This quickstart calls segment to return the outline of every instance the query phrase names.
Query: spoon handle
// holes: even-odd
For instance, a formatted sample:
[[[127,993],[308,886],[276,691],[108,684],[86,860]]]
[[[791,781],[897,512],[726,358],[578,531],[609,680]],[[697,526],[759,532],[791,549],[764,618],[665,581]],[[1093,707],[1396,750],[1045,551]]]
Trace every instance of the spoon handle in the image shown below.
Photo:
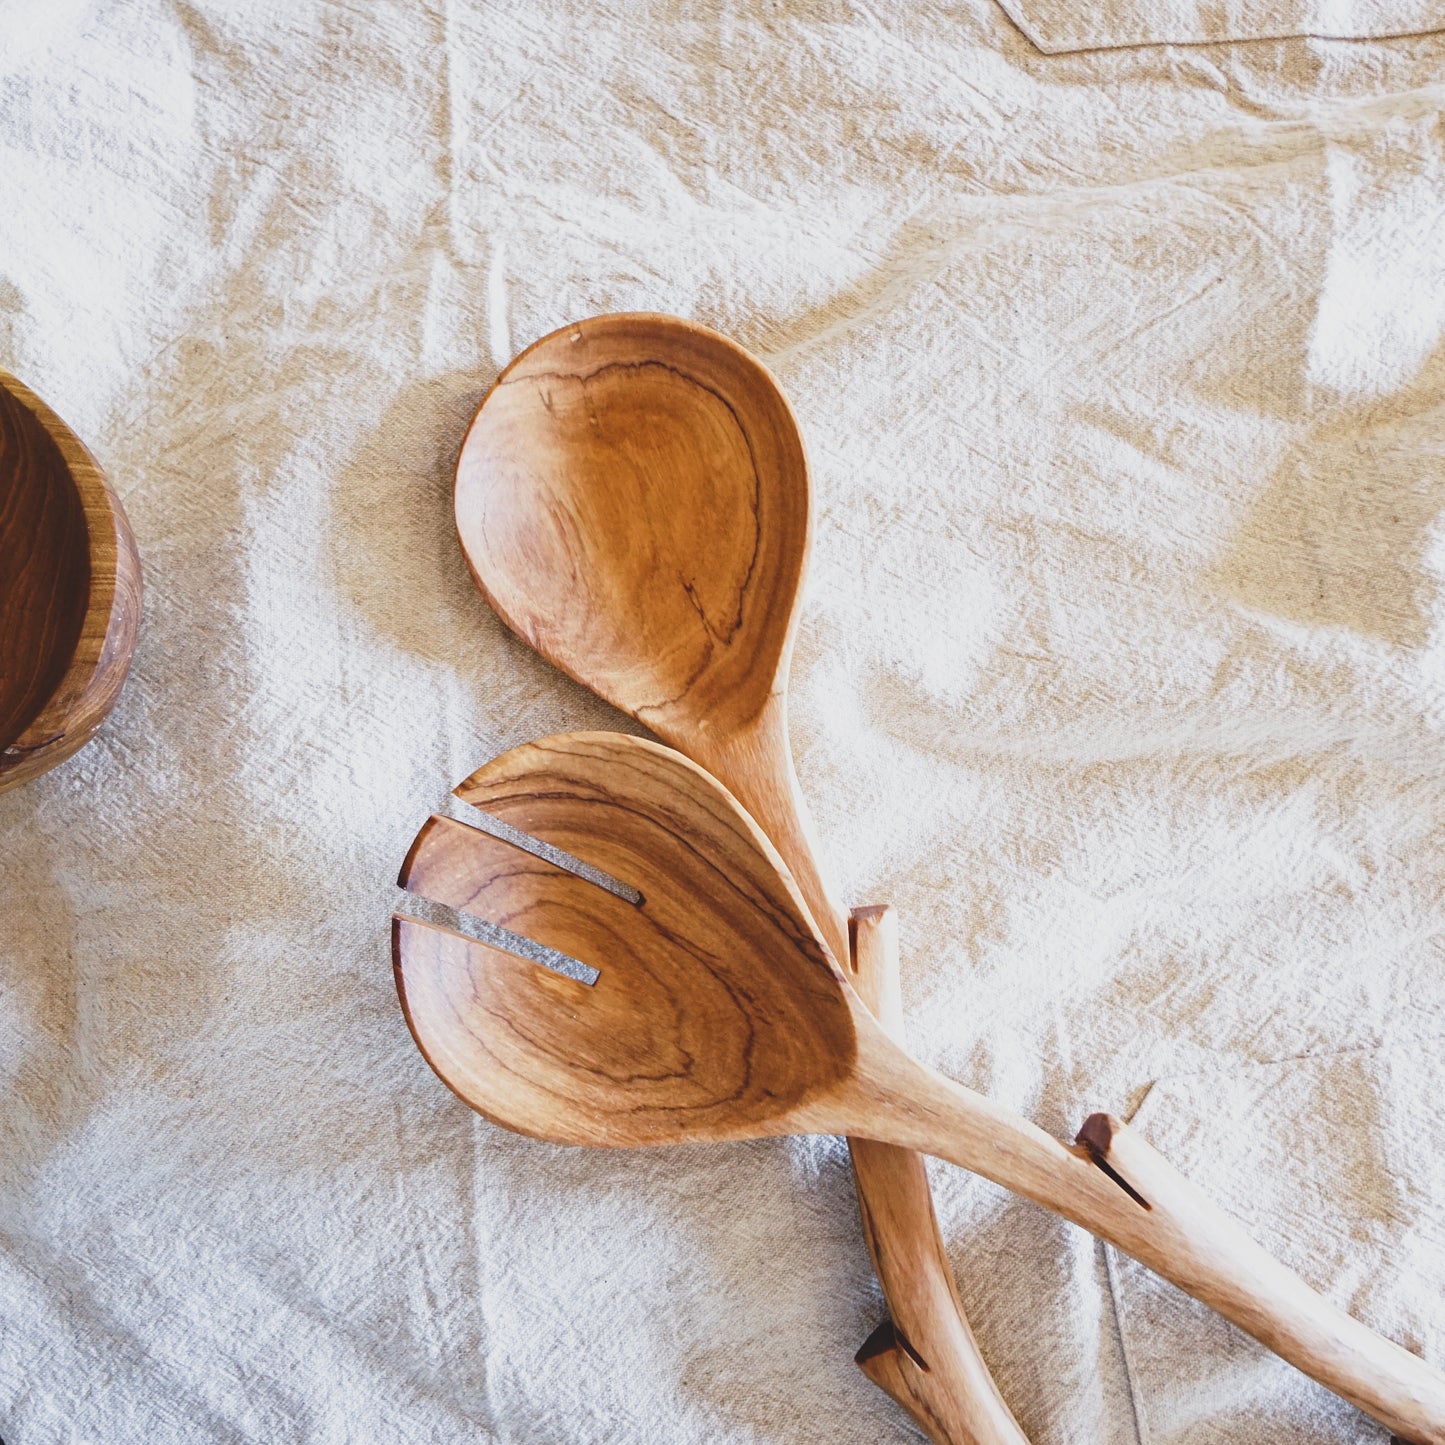
[[[1395,1343],[1381,1337],[1319,1295],[1269,1253],[1134,1132],[1109,1115],[1091,1115],[1071,1149],[999,1105],[914,1063],[909,1087],[898,1089],[908,1071],[896,1057],[884,1071],[868,1070],[874,1080],[888,1077],[883,1089],[866,1099],[867,1120],[850,1116],[847,1129],[872,1128],[893,1142],[937,1155],[1035,1200],[1112,1244],[1213,1309],[1292,1364],[1414,1445],[1445,1445],[1445,1374]]]
[[[1029,1445],[980,1354],[959,1298],[934,1215],[924,1161],[921,1155],[865,1139],[852,1139],[850,1147],[864,1229],[876,1274],[884,1284],[891,1314],[860,1349],[855,1359],[863,1373],[907,1411],[936,1445]],[[903,1017],[898,974],[896,916],[887,905],[852,909],[849,930],[855,988],[890,1035],[902,1042]]]
[[[918,1154],[869,1139],[849,1139],[862,1226],[890,1314],[854,1357],[862,1372],[900,1405],[935,1445],[1028,1445],[980,1356],[958,1295],[938,1226],[923,1159]],[[887,1004],[897,993],[896,935],[891,918],[885,932],[868,920],[852,929],[824,883],[792,760],[787,727],[785,694],[773,694],[750,729],[711,737],[695,735],[672,741],[722,782],[748,810],[788,866],[830,951],[870,1008],[881,1009],[885,1027],[901,1032],[901,1004]]]

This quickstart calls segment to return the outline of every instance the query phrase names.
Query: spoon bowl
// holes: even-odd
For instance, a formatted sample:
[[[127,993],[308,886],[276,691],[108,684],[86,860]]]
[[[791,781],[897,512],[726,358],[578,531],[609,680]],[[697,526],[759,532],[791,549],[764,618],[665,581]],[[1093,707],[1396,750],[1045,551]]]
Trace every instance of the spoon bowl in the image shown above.
[[[670,317],[614,314],[571,327],[538,341],[505,369],[479,410],[457,464],[456,519],[462,545],[477,584],[506,623],[554,664],[666,738],[691,729],[696,719],[717,735],[738,732],[757,718],[785,678],[809,533],[809,491],[805,457],[790,407],[770,376],[748,353],[716,334]]]

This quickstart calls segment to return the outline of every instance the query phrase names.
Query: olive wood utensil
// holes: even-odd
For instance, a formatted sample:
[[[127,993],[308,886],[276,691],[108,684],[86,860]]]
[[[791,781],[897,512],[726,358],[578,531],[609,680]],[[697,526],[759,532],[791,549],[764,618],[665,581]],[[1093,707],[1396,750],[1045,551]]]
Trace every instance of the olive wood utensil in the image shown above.
[[[1310,1291],[1129,1128],[1107,1115],[1092,1115],[1071,1148],[1005,1108],[922,1065],[889,1039],[836,966],[781,858],[755,823],[713,778],[675,752],[638,738],[594,732],[553,737],[509,751],[473,775],[457,794],[510,826],[636,890],[625,899],[547,858],[454,820],[433,818],[423,826],[402,870],[401,884],[601,970],[593,985],[464,936],[403,915],[394,920],[395,972],[409,1027],[435,1072],[469,1105],[504,1127],[567,1144],[640,1146],[818,1132],[866,1137],[937,1155],[1032,1199],[1122,1249],[1408,1440],[1445,1445],[1445,1376]]]
[[[911,1182],[902,1198],[907,1214],[901,1219],[866,1223],[865,1233],[878,1278],[909,1282],[894,1305],[893,1317],[884,1320],[857,1353],[856,1362],[868,1377],[901,1405],[935,1442],[964,1442],[968,1445],[1027,1445],[1027,1438],[1011,1412],[981,1354],[969,1324],[930,1207],[927,1231],[910,1227],[917,1215],[915,1201],[929,1202],[927,1176]],[[848,923],[852,987],[883,1029],[900,1045],[905,1044],[896,916],[887,904],[852,908]],[[932,1349],[933,1368],[912,1353],[912,1334],[933,1343],[942,1337],[944,1347]],[[897,1190],[860,1190],[860,1207],[866,1209],[865,1198],[887,1208],[898,1196]],[[900,1152],[871,1140],[851,1145],[885,1159]],[[924,1173],[921,1155],[907,1154],[908,1167]]]
[[[788,743],[786,684],[810,533],[810,485],[803,443],[790,407],[770,373],[742,348],[707,328],[666,315],[600,315],[536,341],[503,371],[476,413],[458,459],[455,505],[459,537],[474,580],[502,620],[541,655],[711,772],[742,802],[785,858],[834,957],[849,967],[846,918],[822,882]],[[907,1410],[938,1445],[1027,1445],[992,1386],[982,1401],[969,1398],[985,1371],[962,1311],[935,1218],[923,1160],[892,1145],[850,1140],[862,1221],[892,1318],[859,1351],[859,1366]],[[870,1000],[877,990],[865,971],[853,980]]]
[[[113,706],[132,660],[141,612],[140,563],[123,509],[91,455],[59,417],[18,379],[0,370],[0,792],[30,780],[73,754],[95,734]]]

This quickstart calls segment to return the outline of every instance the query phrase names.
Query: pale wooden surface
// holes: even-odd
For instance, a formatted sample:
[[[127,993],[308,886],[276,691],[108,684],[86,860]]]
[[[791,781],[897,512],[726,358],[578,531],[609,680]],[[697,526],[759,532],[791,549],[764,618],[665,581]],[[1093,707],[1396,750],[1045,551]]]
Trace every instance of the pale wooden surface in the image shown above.
[[[115,703],[134,652],[141,611],[141,568],[124,511],[90,454],[60,418],[16,377],[0,370],[0,791],[27,782],[73,754],[93,736]]]
[[[790,1132],[846,1133],[934,1153],[1033,1200],[1121,1248],[1407,1439],[1445,1445],[1445,1375],[1346,1316],[1265,1253],[1122,1124],[1094,1115],[1076,1146],[1065,1145],[1008,1109],[918,1063],[886,1035],[848,983],[810,923],[803,899],[766,837],[717,782],[681,755],[640,738],[594,733],[550,738],[512,750],[477,772],[458,791],[466,800],[641,891],[641,904],[628,902],[485,833],[439,819],[422,830],[400,882],[579,958],[602,972],[590,986],[436,926],[398,915],[393,926],[398,987],[417,1044],[449,1087],[474,1108],[503,1126],[562,1142],[628,1146],[750,1138]]]
[[[989,1372],[969,1326],[935,1222],[922,1158],[866,1138],[850,1140],[865,1233],[878,1275],[892,1284],[889,1302],[893,1317],[883,1322],[858,1352],[857,1364],[870,1379],[894,1398],[935,1442],[965,1442],[976,1445],[1026,1445],[1026,1438]],[[888,906],[864,906],[850,910],[849,935],[853,988],[878,1021],[899,1043],[905,1040],[899,976],[897,917]],[[878,1220],[869,1209],[903,1209],[903,1218]],[[922,1231],[912,1224],[926,1209],[931,1224]]]
[[[803,440],[786,398],[766,368],[735,343],[705,327],[672,316],[601,315],[564,328],[534,343],[503,371],[477,412],[458,460],[456,498],[457,528],[471,573],[500,616],[541,654],[713,773],[739,798],[786,860],[835,958],[850,966],[846,920],[822,878],[788,742],[786,685],[811,528],[810,484]],[[977,1434],[998,1396],[979,1357],[948,1268],[922,1161],[871,1140],[852,1151],[863,1227],[895,1324],[906,1317],[907,1351],[886,1330],[866,1342],[859,1365],[943,1445],[1001,1442],[1017,1436]],[[969,1402],[975,1383],[986,1386],[984,1405]]]

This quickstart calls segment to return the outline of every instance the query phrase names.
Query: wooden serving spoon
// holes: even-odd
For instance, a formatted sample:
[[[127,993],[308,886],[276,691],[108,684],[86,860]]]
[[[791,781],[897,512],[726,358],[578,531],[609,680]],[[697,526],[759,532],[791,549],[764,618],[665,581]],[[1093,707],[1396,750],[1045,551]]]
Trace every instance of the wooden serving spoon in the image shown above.
[[[0,370],[0,792],[32,779],[73,754],[93,736],[113,706],[132,660],[141,612],[141,572],[134,542],[122,508],[93,458],[66,424],[18,379]]]
[[[476,773],[457,793],[510,826],[633,889],[626,899],[536,853],[453,820],[433,817],[421,830],[402,871],[402,885],[600,969],[594,985],[429,923],[399,915],[394,921],[394,966],[406,1016],[417,1043],[440,1077],[468,1104],[503,1127],[560,1142],[621,1147],[739,1139],[805,1132],[844,1133],[936,1154],[1034,1200],[1122,1249],[1408,1440],[1445,1445],[1445,1376],[1325,1301],[1268,1254],[1133,1132],[1105,1114],[1089,1118],[1073,1148],[916,1061],[886,1035],[837,968],[782,860],[758,827],[715,780],[675,752],[635,737],[593,732],[551,738],[510,751]]]
[[[608,315],[567,327],[536,342],[505,369],[478,409],[458,459],[456,501],[457,528],[472,576],[500,618],[543,656],[722,780],[784,856],[835,959],[851,967],[846,920],[820,876],[788,745],[786,685],[810,530],[810,485],[803,443],[789,405],[769,372],[741,347],[702,326],[660,315]],[[859,1367],[904,1406],[937,1445],[1028,1445],[979,1356],[958,1298],[934,1213],[923,1160],[913,1153],[865,1140],[851,1143],[862,1220],[891,1317],[859,1352]],[[868,1003],[883,1012],[897,955],[872,947],[852,980]],[[900,1008],[888,1016],[901,1031]]]

